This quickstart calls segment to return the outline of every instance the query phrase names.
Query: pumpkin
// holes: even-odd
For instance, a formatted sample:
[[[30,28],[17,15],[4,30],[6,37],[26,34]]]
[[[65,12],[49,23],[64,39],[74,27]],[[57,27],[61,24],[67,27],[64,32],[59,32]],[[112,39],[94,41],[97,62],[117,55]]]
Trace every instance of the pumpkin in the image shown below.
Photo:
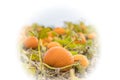
[[[48,36],[50,37],[54,37],[53,32],[54,31],[50,31],[49,33],[48,31]]]
[[[85,56],[81,54],[76,54],[78,55],[74,55],[74,60],[75,62],[79,61],[82,67],[87,68],[89,64],[89,62],[86,56]]]
[[[83,33],[79,33],[79,36],[81,40],[75,40],[75,43],[85,44],[86,43],[86,39]]]
[[[61,35],[65,34],[65,29],[63,28],[58,27],[54,29],[55,32]]]
[[[38,44],[38,39],[36,37],[32,36],[31,36],[27,38],[26,38],[24,42],[25,43],[23,43],[26,48],[37,48]]]
[[[95,33],[91,33],[87,35],[88,39],[93,39],[97,36],[96,35]]]
[[[59,68],[57,67],[62,67],[73,64],[74,63],[74,59],[72,55],[69,51],[62,47],[56,46],[58,47],[53,47],[48,50],[43,57],[43,62],[53,67]]]
[[[46,47],[46,43],[47,44],[53,40],[53,38],[48,36],[48,37],[42,39],[43,46],[44,44]]]
[[[48,49],[56,46],[62,46],[57,42],[50,42],[47,46]]]

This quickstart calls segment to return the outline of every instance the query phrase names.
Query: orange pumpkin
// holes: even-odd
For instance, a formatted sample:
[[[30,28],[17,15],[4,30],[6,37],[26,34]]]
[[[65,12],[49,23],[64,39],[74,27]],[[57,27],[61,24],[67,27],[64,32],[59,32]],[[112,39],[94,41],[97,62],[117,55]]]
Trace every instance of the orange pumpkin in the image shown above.
[[[43,57],[43,62],[53,67],[62,67],[73,64],[74,63],[74,59],[72,55],[69,51],[64,48],[60,47],[56,46],[58,47],[53,47],[48,50]]]
[[[65,29],[63,28],[58,27],[54,29],[55,32],[61,35],[64,34],[65,34]]]
[[[62,46],[57,42],[50,42],[47,46],[47,48],[51,48],[57,46]]]
[[[80,63],[84,68],[88,67],[89,63],[89,62],[86,56],[79,54],[75,55],[74,56],[74,61],[77,62],[75,61],[80,61]]]
[[[45,44],[47,44],[53,40],[53,38],[48,36],[47,38],[42,39],[42,43]]]
[[[75,40],[75,43],[85,44],[86,43],[86,39],[83,33],[79,33],[79,35],[81,39],[82,40]]]
[[[48,31],[48,36],[50,37],[54,37],[53,32],[54,31],[50,31],[49,33]]]
[[[37,48],[38,44],[38,39],[35,37],[31,36],[27,38],[26,39],[23,44],[25,44],[23,45],[27,48]]]
[[[96,35],[95,33],[91,33],[87,35],[88,39],[93,39],[97,36]]]

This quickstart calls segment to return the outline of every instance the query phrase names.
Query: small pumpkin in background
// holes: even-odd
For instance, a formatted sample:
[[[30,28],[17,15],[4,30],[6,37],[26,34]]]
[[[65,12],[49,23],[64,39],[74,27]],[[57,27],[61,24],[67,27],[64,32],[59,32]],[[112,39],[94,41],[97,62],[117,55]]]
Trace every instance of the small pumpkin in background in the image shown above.
[[[48,37],[42,39],[42,42],[45,47],[49,42],[50,42],[54,39],[53,38],[48,36]]]
[[[61,35],[65,34],[66,32],[64,28],[62,28],[58,27],[54,29],[54,33],[55,32]]]
[[[85,56],[81,54],[76,54],[78,55],[74,55],[74,61],[77,62],[79,61],[82,67],[87,68],[89,64],[89,61],[86,56]]]
[[[49,33],[48,31],[48,36],[53,38],[54,36],[53,32],[54,33],[55,32],[51,31]]]
[[[57,42],[50,42],[49,44],[48,42],[47,48],[49,49],[53,47],[60,46],[62,46]]]
[[[85,44],[86,43],[86,39],[83,33],[78,33],[78,34],[80,38],[80,40],[75,40],[75,43]]]
[[[26,48],[37,48],[38,44],[38,39],[36,37],[32,36],[28,37],[27,37],[24,42],[25,43],[23,43]]]
[[[89,33],[87,36],[88,39],[95,39],[96,35],[95,33]]]
[[[58,47],[53,47],[48,50],[44,55],[43,58],[43,62],[53,67],[60,68],[58,67],[62,67],[73,64],[74,63],[74,59],[72,55],[69,51],[62,47],[56,46]]]

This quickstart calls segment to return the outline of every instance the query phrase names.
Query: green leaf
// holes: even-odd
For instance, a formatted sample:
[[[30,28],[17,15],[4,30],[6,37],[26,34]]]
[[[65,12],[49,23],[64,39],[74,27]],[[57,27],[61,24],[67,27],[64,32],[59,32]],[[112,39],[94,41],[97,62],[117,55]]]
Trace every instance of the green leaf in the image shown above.
[[[82,31],[79,25],[75,24],[74,25],[74,30],[77,32],[81,32]]]
[[[70,42],[67,40],[56,40],[57,42],[64,46],[68,44]]]
[[[52,30],[48,27],[47,28],[43,28],[39,33],[39,34],[38,38],[42,38],[40,39],[48,37],[48,32]]]
[[[66,27],[71,30],[72,30],[74,26],[73,26],[72,22],[64,22]]]
[[[55,41],[59,43],[63,46],[66,46],[69,42],[73,41],[72,40],[70,36],[64,39],[57,38]]]
[[[69,51],[73,54],[71,55],[75,55],[79,53],[76,51]]]
[[[86,54],[86,55],[88,59],[92,59],[94,55],[93,53],[90,53]]]
[[[88,46],[92,46],[93,44],[93,40],[89,39],[88,41],[87,39],[86,45]]]
[[[35,36],[35,33],[33,31],[29,31],[28,34],[28,35],[33,36]]]
[[[71,48],[76,48],[77,46],[77,44],[73,43],[70,44],[66,47],[73,49]]]
[[[86,52],[86,45],[84,44],[77,44],[77,47],[75,48],[76,50],[77,51],[82,54],[82,53]]]
[[[39,61],[39,55],[35,53],[34,53],[30,55],[30,60],[37,61]]]
[[[57,33],[53,31],[52,34],[53,36],[57,36]]]
[[[39,25],[37,23],[33,23],[32,26],[33,30],[37,30],[36,29]]]
[[[38,33],[35,31],[29,31],[28,34],[29,36],[33,36],[38,37]]]

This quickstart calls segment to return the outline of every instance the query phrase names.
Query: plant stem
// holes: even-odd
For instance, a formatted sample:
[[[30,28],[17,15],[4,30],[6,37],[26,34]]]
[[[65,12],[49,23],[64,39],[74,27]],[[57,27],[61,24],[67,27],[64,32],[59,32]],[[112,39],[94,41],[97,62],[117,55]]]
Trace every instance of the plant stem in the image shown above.
[[[41,43],[41,39],[39,39],[38,44],[38,51],[40,64],[40,71],[42,71],[42,66],[43,68],[42,63],[42,55],[40,49]]]
[[[65,69],[70,67],[80,65],[77,63],[73,64],[67,66],[61,67],[59,68],[60,70]],[[50,69],[54,70],[58,69],[58,68],[52,67],[44,63],[43,64],[43,65]]]

